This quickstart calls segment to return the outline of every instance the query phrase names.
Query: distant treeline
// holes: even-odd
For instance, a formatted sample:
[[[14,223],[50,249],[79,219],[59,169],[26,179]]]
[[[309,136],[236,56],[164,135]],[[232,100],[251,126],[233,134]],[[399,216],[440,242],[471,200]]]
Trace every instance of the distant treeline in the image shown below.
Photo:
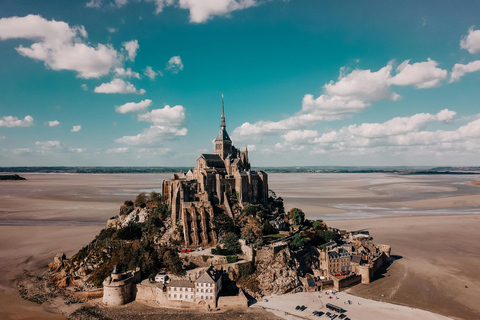
[[[0,180],[26,180],[26,179],[16,174],[12,174],[14,175],[0,175]]]
[[[480,167],[394,167],[370,167],[326,166],[298,166],[294,167],[260,167],[256,168],[271,173],[381,173],[404,174],[472,174],[480,173]],[[0,167],[0,172],[38,173],[166,173],[187,172],[192,167],[99,167],[87,167]]]

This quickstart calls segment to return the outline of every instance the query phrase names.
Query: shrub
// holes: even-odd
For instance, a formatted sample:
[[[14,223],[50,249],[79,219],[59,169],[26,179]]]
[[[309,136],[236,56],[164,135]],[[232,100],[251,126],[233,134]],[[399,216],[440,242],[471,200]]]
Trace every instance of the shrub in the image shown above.
[[[238,256],[236,255],[228,255],[227,254],[226,259],[228,263],[233,263],[238,261]]]

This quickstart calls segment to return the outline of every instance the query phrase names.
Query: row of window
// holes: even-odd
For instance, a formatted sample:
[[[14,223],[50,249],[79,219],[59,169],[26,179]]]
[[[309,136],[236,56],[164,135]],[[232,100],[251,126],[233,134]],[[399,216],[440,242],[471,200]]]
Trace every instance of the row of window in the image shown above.
[[[200,292],[204,293],[202,292],[208,293],[208,292],[212,293],[213,291],[213,289],[205,289],[205,292],[204,289],[200,289]],[[199,292],[199,290],[197,287],[196,292]]]
[[[179,299],[192,299],[193,301],[194,297],[193,295],[190,295],[190,297],[187,295],[185,295],[179,294]],[[213,300],[213,296],[201,296],[200,299],[203,300]],[[173,298],[175,299],[177,298],[177,294],[173,294]],[[172,294],[168,294],[168,297],[169,299],[172,298]]]

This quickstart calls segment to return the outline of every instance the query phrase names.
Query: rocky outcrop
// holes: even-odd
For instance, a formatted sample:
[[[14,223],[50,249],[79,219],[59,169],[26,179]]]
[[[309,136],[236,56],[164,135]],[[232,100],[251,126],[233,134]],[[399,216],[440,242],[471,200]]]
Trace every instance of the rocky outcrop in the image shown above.
[[[107,221],[106,229],[110,228],[119,229],[124,228],[133,224],[134,223],[140,223],[144,222],[148,219],[149,215],[147,209],[143,208],[133,208],[135,209],[128,214],[116,216],[111,218]]]
[[[292,290],[302,285],[297,274],[297,270],[299,266],[298,261],[293,257],[289,248],[285,248],[269,259],[262,260],[257,263],[256,268],[255,276],[258,282],[258,286],[260,290],[260,295],[282,294]]]

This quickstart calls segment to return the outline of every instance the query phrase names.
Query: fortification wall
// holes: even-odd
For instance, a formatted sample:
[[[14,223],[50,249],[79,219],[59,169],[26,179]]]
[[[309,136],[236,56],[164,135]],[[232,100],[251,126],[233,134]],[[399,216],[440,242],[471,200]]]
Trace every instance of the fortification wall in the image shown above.
[[[353,275],[353,274],[349,276],[342,279],[333,278],[334,286],[334,287],[337,291],[341,291],[349,287],[357,284],[361,282],[362,280],[362,276],[360,275]]]
[[[217,305],[219,309],[226,308],[247,308],[248,306],[248,299],[242,294],[235,296],[223,296],[219,297]]]

